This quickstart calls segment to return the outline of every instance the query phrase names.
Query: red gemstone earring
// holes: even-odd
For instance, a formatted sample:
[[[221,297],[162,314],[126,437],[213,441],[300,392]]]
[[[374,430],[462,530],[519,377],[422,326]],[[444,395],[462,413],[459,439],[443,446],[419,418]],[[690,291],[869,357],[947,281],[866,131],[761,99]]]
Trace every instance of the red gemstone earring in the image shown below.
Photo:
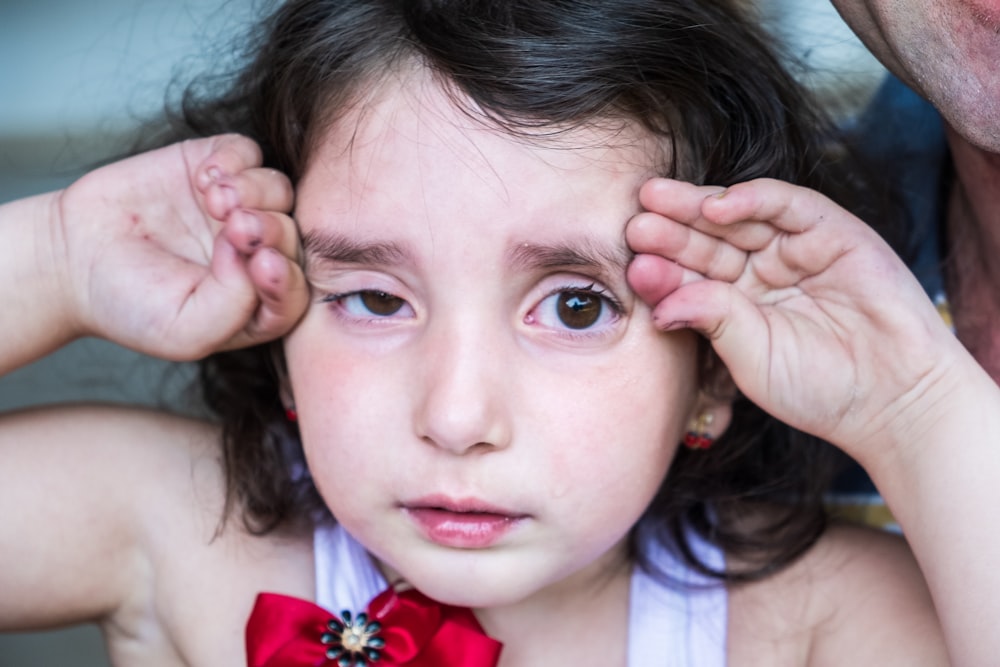
[[[697,450],[702,450],[710,448],[714,442],[715,438],[709,432],[708,428],[714,419],[714,415],[709,412],[705,412],[698,415],[694,420],[689,431],[684,435],[683,444],[690,449]]]
[[[286,419],[290,422],[298,422],[298,417],[296,409],[292,406],[293,407],[285,407],[285,413]]]

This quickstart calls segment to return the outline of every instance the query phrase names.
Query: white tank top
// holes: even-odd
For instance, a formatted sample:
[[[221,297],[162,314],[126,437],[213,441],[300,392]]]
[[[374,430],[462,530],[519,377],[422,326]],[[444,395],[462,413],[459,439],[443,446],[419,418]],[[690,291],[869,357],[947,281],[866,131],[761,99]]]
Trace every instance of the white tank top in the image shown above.
[[[631,581],[629,618],[628,667],[725,667],[727,598],[724,586],[694,571],[657,542],[646,538],[641,545],[650,561],[658,566],[670,583],[665,583],[634,567]],[[335,612],[345,609],[359,611],[365,608],[370,600],[386,588],[387,584],[364,548],[339,526],[324,525],[316,528],[314,541],[318,605]],[[704,562],[714,568],[721,568],[724,564],[722,555],[717,548],[692,538],[694,553]]]

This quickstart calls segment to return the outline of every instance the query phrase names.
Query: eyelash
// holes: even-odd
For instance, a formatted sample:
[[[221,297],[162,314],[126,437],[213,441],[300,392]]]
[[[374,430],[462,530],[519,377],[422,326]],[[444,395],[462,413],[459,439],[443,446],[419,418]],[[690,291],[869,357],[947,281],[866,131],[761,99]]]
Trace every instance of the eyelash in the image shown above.
[[[339,306],[337,314],[341,317],[365,324],[379,325],[388,323],[396,319],[392,317],[398,310],[385,315],[380,315],[366,308],[368,316],[346,312],[347,307],[344,302],[353,297],[362,297],[366,295],[381,295],[393,299],[398,299],[401,303],[400,309],[405,308],[411,308],[406,300],[387,291],[375,289],[362,289],[345,292],[325,294],[318,300],[322,304],[335,304]]]
[[[546,297],[567,292],[586,292],[596,295],[608,304],[616,314],[622,314],[624,311],[624,305],[608,290],[602,286],[598,286],[594,281],[589,284],[582,287],[578,285],[569,284],[549,291]]]

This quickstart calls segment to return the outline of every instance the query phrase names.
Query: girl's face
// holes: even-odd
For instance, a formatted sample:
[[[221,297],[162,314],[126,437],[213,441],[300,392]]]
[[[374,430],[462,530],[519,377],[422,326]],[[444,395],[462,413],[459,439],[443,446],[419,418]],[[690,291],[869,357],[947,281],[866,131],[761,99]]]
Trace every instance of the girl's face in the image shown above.
[[[329,132],[318,145],[298,190],[297,217],[304,239],[314,303],[286,343],[287,361],[307,460],[317,486],[338,521],[372,553],[390,576],[401,576],[428,595],[448,603],[488,608],[605,581],[610,571],[628,571],[623,540],[659,487],[694,408],[696,389],[695,337],[690,332],[657,333],[648,310],[626,288],[624,224],[638,210],[637,189],[650,175],[656,149],[647,140],[580,131],[554,142],[526,142],[480,125],[456,109],[435,84],[423,78],[386,92]]]

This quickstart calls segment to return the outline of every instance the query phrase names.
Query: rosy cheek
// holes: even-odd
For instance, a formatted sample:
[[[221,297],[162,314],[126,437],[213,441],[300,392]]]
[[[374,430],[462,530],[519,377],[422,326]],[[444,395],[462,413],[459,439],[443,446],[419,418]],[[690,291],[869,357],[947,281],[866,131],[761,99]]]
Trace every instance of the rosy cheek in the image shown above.
[[[333,494],[348,490],[357,479],[374,479],[384,462],[377,448],[378,442],[396,442],[400,440],[394,431],[400,422],[398,405],[387,392],[383,377],[367,364],[348,355],[316,353],[307,357],[299,368],[289,368],[299,416],[299,426],[309,466],[321,492],[335,511]]]
[[[367,386],[372,384],[371,371],[366,371],[357,361],[351,360],[347,355],[317,354],[312,355],[297,367],[290,365],[289,372],[292,379],[292,388],[302,421],[314,418],[318,421],[328,421],[338,417],[349,418],[368,407],[369,401],[366,396],[373,390]]]

